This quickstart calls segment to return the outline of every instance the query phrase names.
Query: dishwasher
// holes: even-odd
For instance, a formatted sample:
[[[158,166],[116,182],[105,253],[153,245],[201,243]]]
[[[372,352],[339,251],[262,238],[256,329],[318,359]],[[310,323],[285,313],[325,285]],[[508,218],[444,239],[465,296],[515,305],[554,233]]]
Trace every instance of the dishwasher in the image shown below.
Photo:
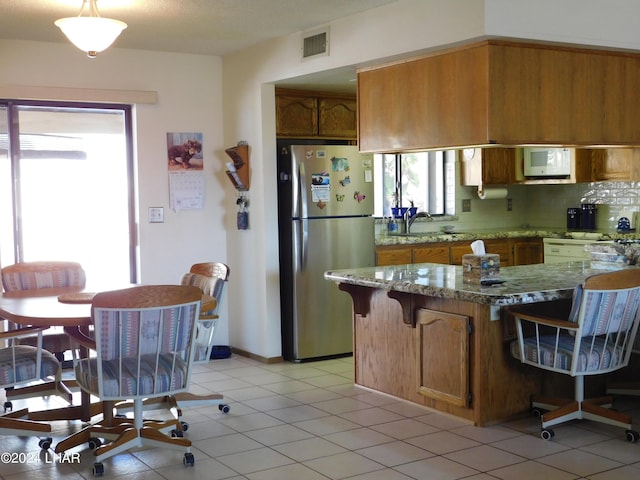
[[[555,238],[543,238],[544,252],[544,263],[561,263],[571,261],[589,261],[591,257],[589,252],[584,249],[585,245],[597,243],[614,243],[611,241],[604,241],[589,239],[577,239]]]

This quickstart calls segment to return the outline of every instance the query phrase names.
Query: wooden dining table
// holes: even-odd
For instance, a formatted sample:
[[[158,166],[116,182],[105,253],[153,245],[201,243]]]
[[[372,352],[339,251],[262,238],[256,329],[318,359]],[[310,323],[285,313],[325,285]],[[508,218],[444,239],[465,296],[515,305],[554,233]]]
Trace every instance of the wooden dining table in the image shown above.
[[[52,288],[4,292],[0,300],[0,319],[6,319],[17,324],[44,327],[87,328],[92,324],[91,313],[91,302],[95,293],[107,289],[95,289],[90,291],[79,287],[64,287],[62,288]],[[93,416],[103,413],[103,404],[99,402],[91,403],[90,395],[81,390],[81,404],[46,410],[29,412],[29,419],[38,421],[69,420],[78,419],[88,423]],[[201,310],[206,311],[216,308],[216,298],[205,294],[202,301]],[[72,387],[76,385],[75,380],[64,380],[65,385]]]

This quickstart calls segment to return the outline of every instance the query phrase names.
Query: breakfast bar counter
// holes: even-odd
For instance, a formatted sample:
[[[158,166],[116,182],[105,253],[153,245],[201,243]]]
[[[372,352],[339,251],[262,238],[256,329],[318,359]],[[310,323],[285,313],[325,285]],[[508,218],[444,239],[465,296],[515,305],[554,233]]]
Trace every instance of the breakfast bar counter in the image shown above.
[[[509,344],[514,336],[512,321],[502,307],[518,304],[571,299],[574,288],[588,276],[604,271],[589,262],[569,262],[560,264],[541,264],[501,268],[499,277],[504,283],[488,286],[467,283],[463,277],[463,267],[430,263],[375,267],[325,272],[325,279],[338,283],[339,288],[352,296],[353,306],[355,383],[359,385],[466,419],[481,426],[505,420],[528,410],[530,396],[540,390],[540,373],[523,368],[509,353]]]

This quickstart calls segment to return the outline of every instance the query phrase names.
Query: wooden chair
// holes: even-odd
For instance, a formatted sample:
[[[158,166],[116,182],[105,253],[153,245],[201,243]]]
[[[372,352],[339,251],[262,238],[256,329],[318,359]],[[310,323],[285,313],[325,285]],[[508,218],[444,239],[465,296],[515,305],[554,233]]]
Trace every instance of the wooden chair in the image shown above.
[[[1,268],[2,284],[5,292],[19,291],[36,296],[45,294],[49,291],[62,288],[76,288],[80,290],[84,288],[86,280],[86,275],[80,264],[75,262],[59,261],[37,261],[33,262],[23,262]],[[15,389],[7,392],[7,397],[14,399],[31,397],[37,394],[53,393],[72,403],[72,394],[68,387],[59,378],[52,384],[43,384]],[[70,340],[61,327],[50,327],[43,332],[41,347],[55,355],[59,362],[63,362],[65,352],[71,349]],[[35,336],[28,336],[19,340],[20,344],[35,346],[37,341]]]
[[[91,305],[95,338],[90,338],[77,329],[66,329],[74,340],[90,351],[90,356],[77,361],[75,367],[77,381],[83,390],[103,401],[116,401],[125,398],[134,400],[134,419],[113,419],[114,425],[93,425],[83,429],[57,444],[55,450],[58,454],[85,442],[95,448],[94,476],[104,473],[102,461],[130,448],[145,446],[165,447],[184,451],[183,464],[194,465],[190,440],[168,435],[170,431],[181,431],[181,424],[176,420],[161,422],[145,422],[143,418],[143,400],[177,394],[188,391],[194,352],[195,324],[199,315],[202,293],[197,287],[169,285],[141,286],[96,294]],[[103,445],[99,438],[114,439]]]
[[[541,437],[550,440],[555,434],[549,427],[572,420],[587,419],[625,428],[628,442],[636,442],[640,436],[632,428],[632,420],[630,416],[610,409],[613,398],[608,396],[585,400],[584,385],[585,376],[605,374],[625,367],[628,363],[640,318],[640,269],[626,269],[591,276],[575,290],[571,311],[561,317],[552,314],[548,304],[541,310],[536,305],[513,307],[508,310],[515,316],[518,339],[511,344],[512,355],[528,365],[574,377],[574,399],[534,398],[532,404],[533,413],[543,411]]]
[[[0,340],[8,345],[0,349],[0,388],[11,388],[40,380],[47,380],[53,377],[59,384],[61,377],[61,365],[54,355],[42,348],[43,328],[17,326],[13,326],[8,331],[0,332]],[[51,424],[44,422],[37,422],[28,420],[28,408],[13,411],[13,404],[10,400],[4,403],[4,414],[0,415],[0,435],[16,435],[20,436],[31,435],[40,436],[52,432]],[[51,446],[52,438],[45,436],[40,439],[39,446],[46,451]],[[17,340],[23,340],[35,337],[35,346],[18,344]]]

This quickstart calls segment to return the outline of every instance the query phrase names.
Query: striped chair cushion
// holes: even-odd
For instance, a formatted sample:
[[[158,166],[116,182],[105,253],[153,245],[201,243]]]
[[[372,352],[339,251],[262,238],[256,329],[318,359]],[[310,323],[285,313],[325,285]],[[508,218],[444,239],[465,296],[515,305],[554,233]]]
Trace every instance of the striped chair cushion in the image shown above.
[[[155,394],[160,394],[178,389],[186,388],[187,374],[187,364],[180,356],[169,353],[165,353],[157,357],[153,355],[143,355],[138,366],[138,358],[126,358],[103,361],[103,389],[99,389],[96,358],[82,359],[76,366],[76,379],[82,388],[102,398],[130,398]],[[156,357],[158,361],[156,366]]]
[[[27,262],[9,266],[2,269],[2,281],[5,291],[24,290],[31,290],[47,288],[72,287],[84,287],[86,280],[85,272],[78,263],[72,262]]]
[[[0,349],[0,387],[17,385],[45,378],[56,375],[60,368],[60,364],[53,354],[45,350],[40,351],[42,355],[41,362],[41,369],[38,375],[36,371],[36,366],[38,351],[36,347],[24,345],[17,345]]]
[[[524,342],[525,358],[529,361],[539,365],[570,371],[576,337],[569,335],[561,335],[556,349],[556,335],[541,336],[538,345],[535,337],[526,338]],[[577,372],[585,372],[606,369],[620,361],[623,348],[610,345],[606,347],[604,338],[599,337],[595,339],[592,349],[591,342],[581,342],[578,361]],[[511,345],[511,352],[514,357],[521,358],[518,341],[513,341]]]

